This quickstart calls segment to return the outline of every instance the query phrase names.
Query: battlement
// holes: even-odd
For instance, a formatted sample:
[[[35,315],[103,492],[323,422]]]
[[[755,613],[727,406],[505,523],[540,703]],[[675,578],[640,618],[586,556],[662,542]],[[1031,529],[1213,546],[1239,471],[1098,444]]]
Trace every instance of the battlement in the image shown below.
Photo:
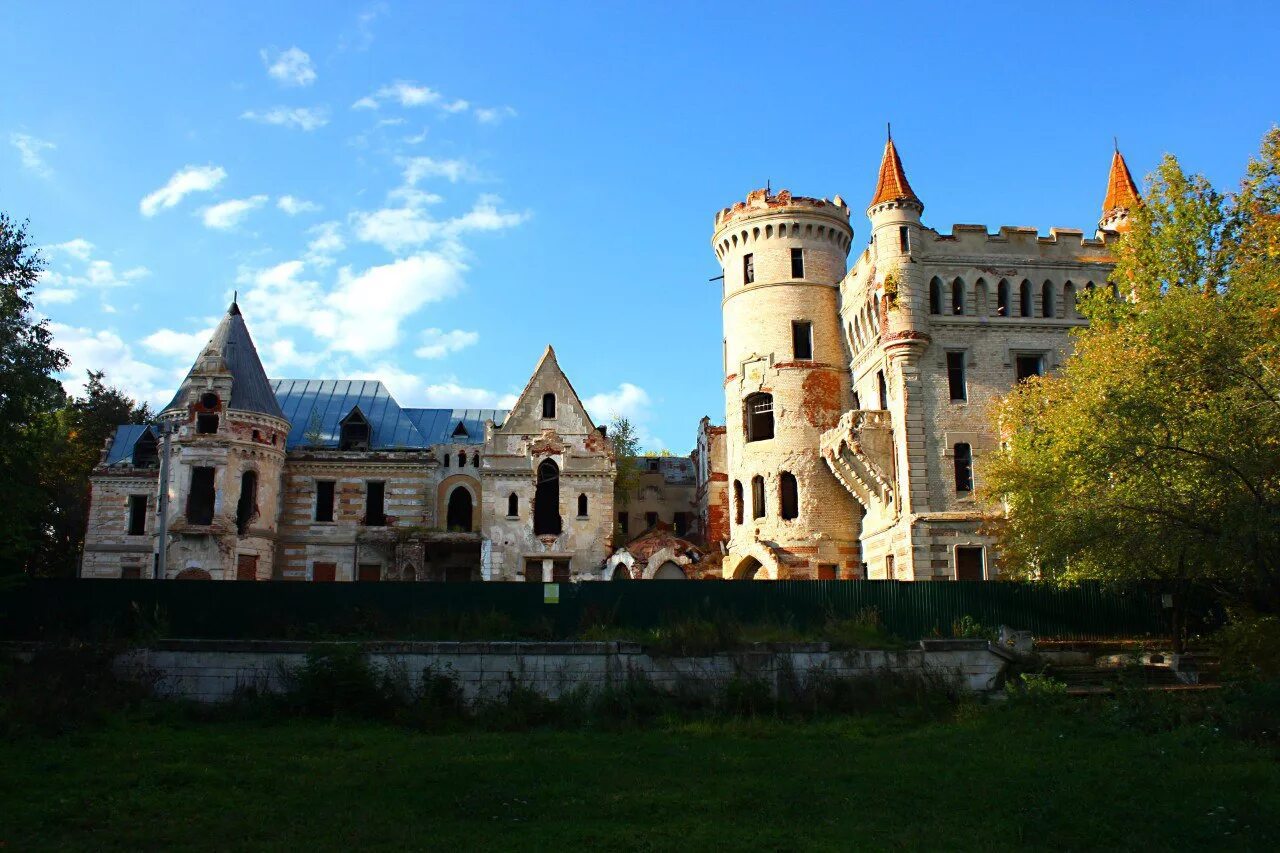
[[[1056,246],[1068,251],[1082,248],[1104,250],[1111,248],[1120,237],[1116,233],[1103,232],[1101,237],[1086,237],[1081,229],[1052,227],[1047,235],[1041,235],[1036,228],[1023,226],[1001,226],[993,233],[985,225],[973,224],[955,224],[948,235],[929,229],[925,229],[927,235],[932,235],[934,243],[955,244],[947,247],[948,251],[984,253],[1029,250],[1036,254],[1053,254]]]
[[[849,210],[843,199],[838,195],[831,200],[792,195],[789,190],[780,190],[776,193],[771,193],[766,189],[755,189],[748,194],[745,202],[739,202],[718,212],[715,218],[715,226],[718,230],[737,220],[750,218],[761,215],[791,211],[802,212],[816,212],[835,218],[842,218],[847,222],[849,218]]]

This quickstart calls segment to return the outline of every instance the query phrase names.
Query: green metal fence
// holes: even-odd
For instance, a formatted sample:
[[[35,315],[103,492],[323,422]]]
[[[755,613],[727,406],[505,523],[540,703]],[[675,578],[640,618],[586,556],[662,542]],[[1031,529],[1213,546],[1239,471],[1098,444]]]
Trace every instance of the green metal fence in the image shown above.
[[[882,581],[691,582],[685,581],[606,582],[553,585],[559,602],[548,604],[549,590],[540,583],[313,583],[279,582],[238,583],[117,580],[33,580],[0,590],[0,639],[28,640],[66,636],[163,637],[249,639],[349,637],[400,639],[559,639],[577,637],[586,628],[603,625],[642,629],[691,618],[786,625],[802,630],[816,627],[832,617],[853,617],[873,607],[887,631],[906,640],[951,635],[953,623],[965,616],[987,627],[1006,625],[1046,638],[1089,639],[1164,635],[1170,620],[1158,593],[1142,589],[1122,590],[1089,583],[1069,588],[1002,582],[919,583]]]

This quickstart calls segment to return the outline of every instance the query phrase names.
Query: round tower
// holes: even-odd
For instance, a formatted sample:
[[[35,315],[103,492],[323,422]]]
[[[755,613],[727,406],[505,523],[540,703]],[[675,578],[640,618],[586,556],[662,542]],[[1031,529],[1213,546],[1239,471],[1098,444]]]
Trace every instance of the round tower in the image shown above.
[[[871,280],[874,284],[875,311],[887,355],[892,359],[916,354],[927,344],[928,302],[928,286],[913,267],[912,254],[920,245],[924,205],[909,184],[891,134],[887,139],[874,195],[867,209],[872,229],[870,252],[872,263]],[[845,306],[846,311],[857,310],[862,306]]]
[[[237,304],[232,304],[168,406],[159,415],[173,433],[171,456],[168,468],[167,560],[161,576],[227,580],[264,580],[272,578],[287,434],[290,428],[265,373]]]
[[[727,577],[783,579],[839,576],[857,553],[857,513],[851,495],[839,484],[820,456],[820,438],[850,406],[851,390],[839,318],[838,293],[852,239],[848,206],[837,196],[831,201],[756,190],[743,201],[716,214],[713,246],[724,271],[723,301],[727,455],[730,508],[730,542],[724,570]]]

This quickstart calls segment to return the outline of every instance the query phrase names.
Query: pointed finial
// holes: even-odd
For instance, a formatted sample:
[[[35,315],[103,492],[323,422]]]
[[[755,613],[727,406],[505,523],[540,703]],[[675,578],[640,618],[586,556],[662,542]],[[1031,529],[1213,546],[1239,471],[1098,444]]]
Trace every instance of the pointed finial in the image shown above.
[[[886,123],[887,140],[892,141],[891,125],[890,121]]]
[[[1118,136],[1113,136],[1114,151],[1118,153],[1119,149],[1118,148]]]
[[[238,289],[233,292],[233,300],[228,309],[228,315],[239,315],[240,311],[238,305]]]

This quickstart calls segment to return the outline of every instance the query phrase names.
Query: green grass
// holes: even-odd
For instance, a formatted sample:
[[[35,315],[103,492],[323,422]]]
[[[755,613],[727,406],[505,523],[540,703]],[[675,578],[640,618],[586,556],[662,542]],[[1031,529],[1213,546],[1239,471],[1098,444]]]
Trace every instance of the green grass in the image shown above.
[[[201,722],[176,718],[115,717],[108,726],[63,736],[0,742],[0,847],[11,850],[66,849],[573,849],[896,849],[1278,849],[1280,841],[1280,763],[1261,749],[1196,726],[1151,736],[1106,722],[1080,704],[1061,711],[963,706],[955,720],[907,723],[885,715],[814,722],[767,719],[689,723],[613,731],[424,734],[361,721]]]

